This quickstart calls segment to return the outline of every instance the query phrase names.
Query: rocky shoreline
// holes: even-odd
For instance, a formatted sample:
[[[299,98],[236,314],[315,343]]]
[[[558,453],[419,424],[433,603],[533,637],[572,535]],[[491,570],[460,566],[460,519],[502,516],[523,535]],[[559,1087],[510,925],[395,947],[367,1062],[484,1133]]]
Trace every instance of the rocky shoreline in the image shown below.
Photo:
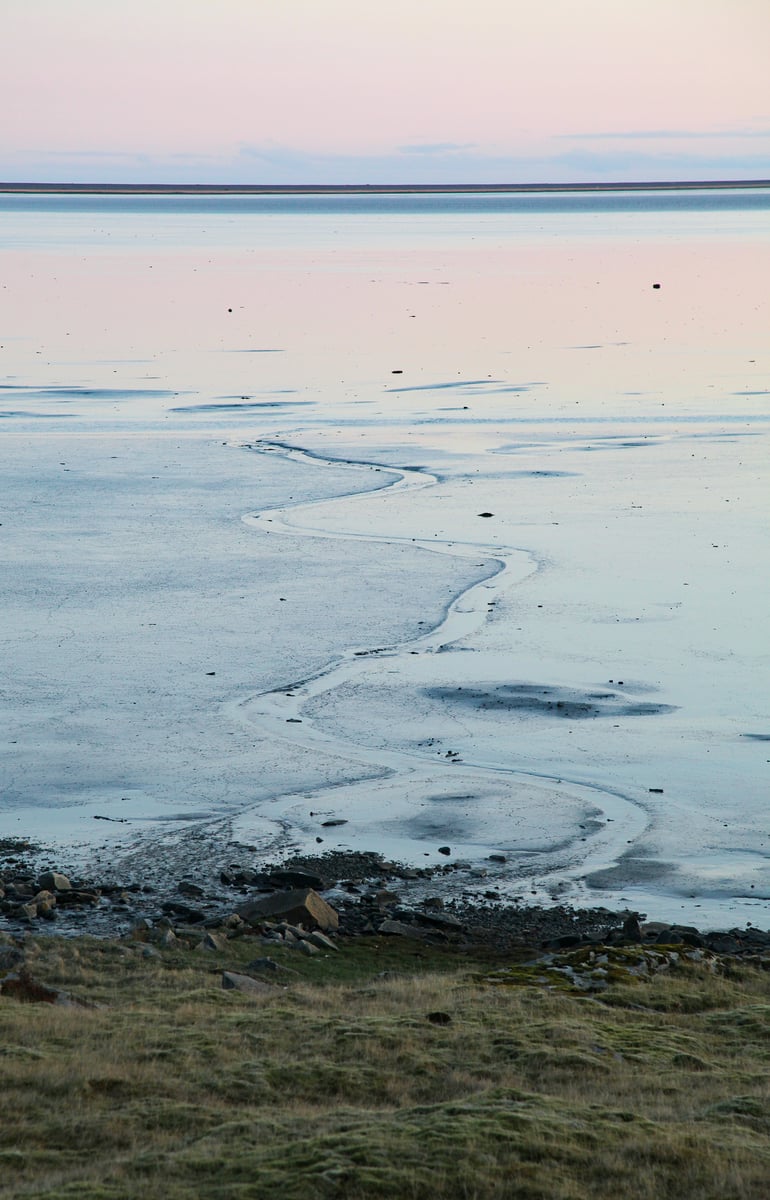
[[[502,899],[493,888],[480,892],[479,868],[460,862],[417,869],[388,861],[377,853],[333,852],[316,856],[295,856],[284,862],[255,867],[233,864],[210,879],[203,871],[168,880],[167,886],[138,882],[77,879],[51,867],[35,867],[41,850],[22,840],[0,840],[0,930],[19,938],[30,932],[171,941],[181,935],[203,937],[218,932],[225,939],[256,932],[265,942],[303,943],[316,931],[340,944],[352,937],[383,935],[499,955],[525,951],[560,952],[593,946],[677,946],[754,961],[770,970],[770,932],[750,926],[723,931],[700,930],[672,922],[644,922],[644,914],[600,908],[577,909],[557,904],[547,907]],[[472,891],[464,889],[463,882],[476,885]]]

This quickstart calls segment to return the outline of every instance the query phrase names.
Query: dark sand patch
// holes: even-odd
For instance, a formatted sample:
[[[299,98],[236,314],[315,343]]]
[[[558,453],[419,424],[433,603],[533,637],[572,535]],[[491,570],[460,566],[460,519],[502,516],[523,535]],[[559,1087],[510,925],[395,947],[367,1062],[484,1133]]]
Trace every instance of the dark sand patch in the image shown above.
[[[631,856],[620,858],[614,866],[594,872],[586,876],[585,881],[590,887],[600,889],[617,889],[659,882],[671,878],[678,870],[676,864],[659,860]]]
[[[626,694],[608,690],[586,691],[558,686],[531,684],[505,684],[490,688],[476,687],[437,687],[425,689],[425,694],[431,698],[478,711],[501,711],[573,719],[585,719],[605,717],[658,715],[675,711],[675,706],[629,699]]]

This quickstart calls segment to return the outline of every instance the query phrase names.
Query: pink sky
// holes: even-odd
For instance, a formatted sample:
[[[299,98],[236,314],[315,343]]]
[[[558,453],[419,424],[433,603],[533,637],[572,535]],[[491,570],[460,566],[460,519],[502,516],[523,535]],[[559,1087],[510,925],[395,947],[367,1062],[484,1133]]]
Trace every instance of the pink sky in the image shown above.
[[[567,181],[582,179],[750,178],[770,176],[770,0],[483,0],[392,0],[376,4],[368,0],[3,0],[3,68],[0,80],[0,178],[38,180],[297,182]]]

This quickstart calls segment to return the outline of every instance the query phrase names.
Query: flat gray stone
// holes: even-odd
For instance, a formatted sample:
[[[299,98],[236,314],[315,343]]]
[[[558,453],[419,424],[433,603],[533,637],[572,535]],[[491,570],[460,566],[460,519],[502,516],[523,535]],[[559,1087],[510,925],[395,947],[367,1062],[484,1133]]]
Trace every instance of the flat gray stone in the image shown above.
[[[222,976],[222,988],[226,990],[235,990],[253,996],[263,998],[273,994],[275,990],[271,985],[246,975],[228,971],[223,971]]]

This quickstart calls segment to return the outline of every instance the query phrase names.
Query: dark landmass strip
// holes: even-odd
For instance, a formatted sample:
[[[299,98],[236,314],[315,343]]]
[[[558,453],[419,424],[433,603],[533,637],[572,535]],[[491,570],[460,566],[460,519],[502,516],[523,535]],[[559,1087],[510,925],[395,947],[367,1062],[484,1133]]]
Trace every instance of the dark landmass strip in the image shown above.
[[[736,180],[716,180],[555,183],[421,184],[221,184],[83,183],[0,182],[0,193],[57,194],[177,195],[276,195],[417,194],[553,193],[770,188],[770,179]]]

